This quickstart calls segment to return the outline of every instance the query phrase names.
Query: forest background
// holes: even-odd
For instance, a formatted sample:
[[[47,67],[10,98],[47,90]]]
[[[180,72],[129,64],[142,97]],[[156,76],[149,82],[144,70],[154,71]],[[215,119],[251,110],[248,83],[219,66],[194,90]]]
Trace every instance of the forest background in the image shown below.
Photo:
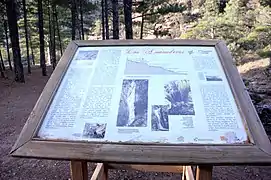
[[[19,159],[9,157],[8,153],[16,140],[46,83],[69,42],[73,40],[140,39],[217,39],[225,41],[233,56],[236,65],[267,133],[271,140],[271,22],[271,0],[0,0],[0,145],[0,179],[68,179],[69,175],[68,163],[60,161]],[[271,176],[270,167],[214,167],[214,179],[243,179],[247,180],[264,179],[269,180]],[[180,177],[167,174],[137,172],[115,171],[109,175],[113,179],[119,179],[119,174],[128,179],[165,179],[165,176],[180,179]]]
[[[2,78],[5,76],[4,70],[9,69],[15,72],[15,81],[24,82],[24,70],[23,66],[27,67],[27,72],[31,74],[31,66],[39,64],[42,70],[43,76],[47,75],[46,70],[46,66],[51,65],[55,67],[63,52],[71,40],[82,39],[146,39],[165,38],[188,39],[220,39],[226,42],[235,59],[237,65],[241,64],[243,59],[253,56],[257,56],[265,58],[271,57],[271,0],[265,0],[150,0],[46,0],[5,0],[0,3],[1,12],[0,15],[0,46],[1,64],[0,69]]]

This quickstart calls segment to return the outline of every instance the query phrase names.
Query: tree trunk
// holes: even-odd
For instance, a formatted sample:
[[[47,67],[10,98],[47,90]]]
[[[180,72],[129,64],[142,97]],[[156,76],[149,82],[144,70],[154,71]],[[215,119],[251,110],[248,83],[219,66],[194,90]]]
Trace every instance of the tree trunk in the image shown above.
[[[7,22],[8,21],[4,20],[4,27],[6,42],[6,50],[8,59],[9,67],[11,71],[13,70],[10,57],[9,46],[9,42],[7,28]]]
[[[48,0],[47,10],[48,16],[49,34],[48,33],[49,41],[49,55],[48,62],[49,60],[51,65],[52,63],[52,24],[51,15],[51,11],[50,7],[51,5],[50,0]]]
[[[81,27],[80,12],[80,7],[79,6],[81,5],[78,5],[78,1],[81,1],[79,0],[75,0],[76,10],[76,30],[78,34],[76,36],[80,41],[81,39]]]
[[[56,12],[55,4],[53,4],[52,10],[53,14],[52,19],[52,59],[53,69],[55,69],[57,63],[56,62],[56,47],[55,32],[55,15],[54,15]]]
[[[108,14],[108,0],[105,0],[104,2],[105,4],[104,8],[105,6],[104,12],[105,10],[105,25],[106,35],[106,39],[109,39],[109,29]]]
[[[0,64],[1,62],[0,66],[3,68],[1,69],[5,71],[5,67],[2,55],[1,50],[0,51]]]
[[[31,66],[29,53],[29,49],[28,36],[27,20],[27,15],[26,4],[25,0],[22,0],[24,15],[24,25],[25,35],[26,45],[27,57],[28,69],[28,73],[31,74]]]
[[[105,15],[104,8],[104,0],[101,0],[102,14],[102,39],[105,40],[105,20],[104,13]]]
[[[8,21],[10,36],[12,48],[14,64],[15,76],[15,81],[24,83],[25,82],[24,75],[24,71],[23,66],[21,60],[21,55],[19,43],[19,38],[17,20],[17,15],[16,4],[15,0],[10,0],[6,1],[6,6]]]
[[[32,60],[33,65],[35,65],[35,59],[33,49],[31,37],[29,32],[29,42],[31,50]]]
[[[82,40],[84,40],[84,27],[83,14],[82,0],[79,1],[80,5],[80,16],[81,28]]]
[[[132,0],[123,0],[124,12],[125,29],[126,35],[126,39],[133,39],[133,35],[132,22]]]
[[[55,14],[55,17],[56,25],[58,37],[59,44],[59,48],[61,53],[61,57],[63,55],[62,44],[61,39],[59,26],[58,21],[58,16],[56,10],[54,16]]]
[[[142,19],[141,26],[140,35],[140,39],[143,39],[144,25],[144,12],[142,12]]]
[[[39,33],[40,49],[40,62],[42,70],[42,74],[43,76],[47,76],[46,65],[45,59],[44,38],[43,21],[43,13],[42,0],[38,0],[38,19]]]
[[[211,27],[211,39],[214,39],[215,37],[215,32],[214,27]]]
[[[0,74],[2,78],[5,78],[4,72],[4,68],[3,70],[4,66],[2,66],[2,62],[0,65]],[[1,55],[1,51],[0,49],[0,54],[1,62],[3,61],[2,54]]]
[[[76,13],[77,15],[76,10],[76,4],[75,0],[71,0],[71,9],[72,23],[72,40],[75,40],[76,34],[76,16],[77,18]]]
[[[113,19],[113,39],[119,39],[119,11],[118,0],[111,0],[112,2]]]

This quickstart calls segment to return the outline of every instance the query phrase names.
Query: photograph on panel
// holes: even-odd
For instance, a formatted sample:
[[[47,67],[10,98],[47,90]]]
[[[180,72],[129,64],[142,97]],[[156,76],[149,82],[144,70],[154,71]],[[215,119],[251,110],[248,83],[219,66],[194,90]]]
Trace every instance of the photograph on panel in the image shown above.
[[[213,75],[214,76],[209,75],[206,75],[206,80],[209,81],[222,81],[222,77],[221,76],[217,76]]]
[[[170,107],[168,111],[168,115],[195,115],[194,105],[192,100],[191,89],[189,80],[183,79],[181,80],[171,80],[165,83],[164,88],[165,93],[165,97],[166,101],[170,101],[169,102]]]
[[[75,60],[94,60],[96,59],[98,54],[98,50],[79,50],[79,52],[78,52],[76,57]]]
[[[94,138],[99,139],[104,138],[106,129],[106,124],[98,123],[85,123],[84,129],[83,132],[83,137],[88,138]]]
[[[119,105],[117,121],[117,126],[120,127],[146,127],[147,125],[148,103],[148,80],[138,79],[130,79],[126,80],[123,80],[122,89]]]
[[[152,131],[169,131],[169,123],[168,114],[169,106],[165,105],[154,105],[152,106],[151,123],[152,127]]]

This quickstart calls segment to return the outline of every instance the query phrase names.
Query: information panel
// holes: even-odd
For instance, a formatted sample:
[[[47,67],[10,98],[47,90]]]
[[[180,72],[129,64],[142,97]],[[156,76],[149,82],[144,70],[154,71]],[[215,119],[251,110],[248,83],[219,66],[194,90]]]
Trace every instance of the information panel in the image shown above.
[[[51,104],[37,135],[40,139],[110,142],[161,143],[180,144],[184,143],[205,144],[243,144],[249,140],[232,93],[216,51],[214,47],[201,46],[112,46],[110,47],[79,47],[67,70]]]

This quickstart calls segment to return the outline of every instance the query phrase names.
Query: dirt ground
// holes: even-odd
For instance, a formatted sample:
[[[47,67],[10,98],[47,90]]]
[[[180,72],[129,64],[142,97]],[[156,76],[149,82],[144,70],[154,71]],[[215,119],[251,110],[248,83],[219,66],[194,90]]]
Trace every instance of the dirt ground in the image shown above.
[[[46,160],[27,159],[11,158],[8,154],[19,135],[25,122],[48,79],[50,76],[44,77],[41,74],[41,69],[37,68],[33,70],[32,75],[26,75],[26,84],[20,84],[13,82],[10,75],[8,80],[0,78],[0,156],[0,179],[3,180],[60,180],[65,180],[69,179],[69,162]],[[215,167],[213,171],[213,179],[218,180],[271,180],[271,167],[256,167],[234,166],[232,167]],[[109,171],[109,179],[127,180],[130,179],[159,179],[170,180],[181,179],[181,174],[159,173],[147,173],[138,171],[114,170]],[[91,174],[94,168],[94,164],[89,163],[89,173]]]

